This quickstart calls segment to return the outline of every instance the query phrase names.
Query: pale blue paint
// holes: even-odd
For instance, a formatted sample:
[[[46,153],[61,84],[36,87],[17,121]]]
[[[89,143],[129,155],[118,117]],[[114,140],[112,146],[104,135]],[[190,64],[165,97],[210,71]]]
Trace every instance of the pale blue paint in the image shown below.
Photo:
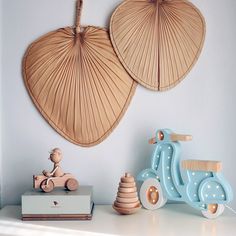
[[[203,210],[207,210],[207,204],[213,203],[216,204],[225,204],[231,201],[233,197],[233,193],[231,187],[220,172],[193,171],[189,170],[180,169],[179,162],[180,164],[180,156],[181,146],[179,142],[174,142],[170,140],[170,134],[173,132],[167,128],[162,130],[158,130],[156,134],[156,140],[155,149],[152,155],[151,164],[151,168],[141,171],[137,177],[138,181],[144,181],[149,178],[155,178],[159,180],[165,197],[169,200],[180,201],[185,202],[196,209]],[[164,135],[164,140],[158,140],[158,132],[162,131]]]

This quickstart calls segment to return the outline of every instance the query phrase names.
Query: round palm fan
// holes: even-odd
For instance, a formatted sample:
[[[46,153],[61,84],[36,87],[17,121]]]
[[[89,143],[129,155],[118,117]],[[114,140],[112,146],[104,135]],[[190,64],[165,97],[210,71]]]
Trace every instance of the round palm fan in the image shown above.
[[[124,114],[135,91],[136,83],[129,75],[123,67],[116,55],[112,47],[107,30],[105,29],[92,26],[80,27],[80,18],[83,0],[77,1],[76,27],[71,27],[61,28],[44,35],[29,46],[24,57],[23,66],[24,81],[31,97],[36,106],[44,117],[57,132],[70,141],[81,146],[91,146],[99,143],[107,137],[117,125]]]
[[[203,45],[205,34],[205,22],[203,17],[199,10],[190,2],[183,0],[124,0],[113,13],[110,24],[110,35],[113,46],[121,62],[126,69],[135,80],[147,88],[154,90],[166,90],[171,88],[180,82],[190,70],[197,60]]]

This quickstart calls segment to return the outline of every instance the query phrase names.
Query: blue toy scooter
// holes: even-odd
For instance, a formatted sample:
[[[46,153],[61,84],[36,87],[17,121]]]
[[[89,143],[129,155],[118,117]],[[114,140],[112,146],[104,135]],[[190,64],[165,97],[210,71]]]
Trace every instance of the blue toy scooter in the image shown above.
[[[156,137],[149,140],[149,143],[156,144],[152,157],[151,168],[141,171],[137,178],[140,181],[144,181],[140,189],[140,199],[142,204],[145,208],[154,210],[163,206],[167,200],[182,201],[201,211],[204,216],[208,218],[215,218],[224,212],[224,204],[225,204],[232,200],[233,195],[231,187],[220,172],[221,168],[221,162],[215,161],[208,161],[186,160],[182,161],[182,170],[180,169],[179,164],[181,146],[178,141],[188,141],[193,138],[189,135],[181,135],[175,134],[169,129],[157,130]]]

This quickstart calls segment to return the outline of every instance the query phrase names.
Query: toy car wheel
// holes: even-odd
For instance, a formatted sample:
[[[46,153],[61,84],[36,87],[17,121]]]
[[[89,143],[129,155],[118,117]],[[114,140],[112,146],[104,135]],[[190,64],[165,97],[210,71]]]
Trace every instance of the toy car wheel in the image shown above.
[[[201,211],[204,217],[211,219],[212,219],[216,218],[222,214],[225,208],[223,204],[208,204],[207,206],[207,210],[205,210]]]
[[[77,180],[73,178],[71,178],[67,180],[66,183],[66,188],[71,191],[77,190],[77,189],[79,185]]]
[[[160,184],[159,181],[153,178],[148,178],[150,179],[145,180],[142,185],[140,189],[140,199],[142,204],[144,208],[151,210],[154,210],[160,208],[166,204],[167,199],[163,194],[163,192]]]
[[[52,191],[54,188],[54,184],[52,180],[49,180],[47,185],[47,179],[46,179],[44,180],[43,180],[40,186],[40,189],[41,187],[42,191],[47,192],[47,193]]]

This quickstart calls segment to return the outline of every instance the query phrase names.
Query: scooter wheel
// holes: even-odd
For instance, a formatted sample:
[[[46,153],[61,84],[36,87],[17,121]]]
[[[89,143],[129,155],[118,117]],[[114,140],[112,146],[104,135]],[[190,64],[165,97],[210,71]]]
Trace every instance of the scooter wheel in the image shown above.
[[[222,214],[225,208],[223,204],[209,204],[208,203],[207,208],[208,209],[201,211],[204,217],[211,219],[212,219],[216,218]]]
[[[144,208],[151,210],[154,210],[160,208],[166,204],[167,199],[163,194],[163,192],[160,184],[159,181],[153,178],[148,178],[150,179],[145,180],[142,185],[140,189],[140,200]]]

